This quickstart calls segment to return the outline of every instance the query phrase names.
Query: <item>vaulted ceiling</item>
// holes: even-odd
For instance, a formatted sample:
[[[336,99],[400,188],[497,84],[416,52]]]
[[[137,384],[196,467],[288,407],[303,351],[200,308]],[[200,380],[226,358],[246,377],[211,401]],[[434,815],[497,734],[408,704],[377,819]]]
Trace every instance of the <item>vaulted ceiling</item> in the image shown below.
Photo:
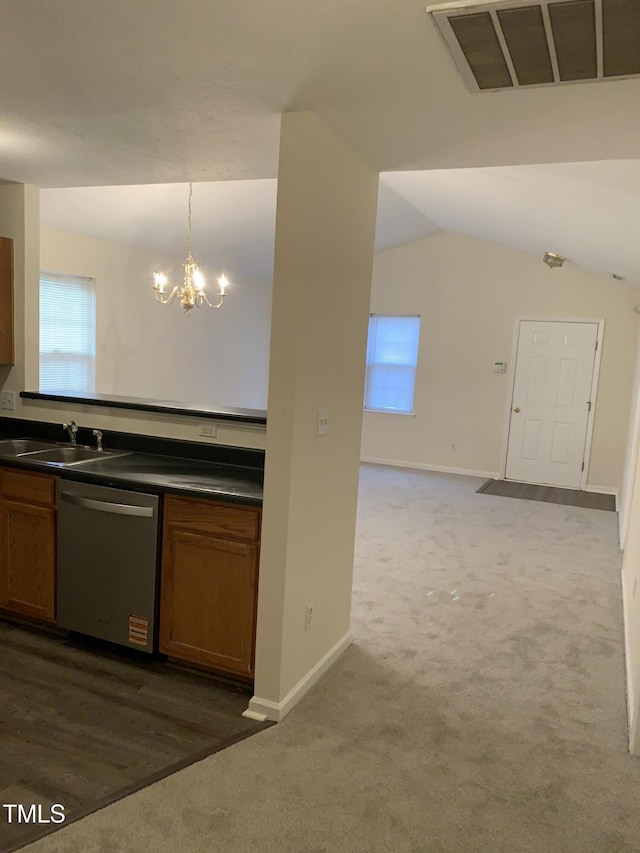
[[[540,257],[548,250],[566,256],[569,263],[603,276],[621,275],[633,283],[640,284],[640,253],[637,249],[637,229],[640,218],[640,160],[384,173],[381,177],[375,248],[380,251],[448,230],[487,240]],[[181,261],[185,253],[187,188],[183,183],[135,186],[51,189],[41,191],[41,215],[43,224],[143,248],[163,258],[168,254]],[[232,271],[232,275],[268,279],[272,276],[277,183],[275,179],[196,183],[193,196],[193,249],[198,261],[216,270]]]

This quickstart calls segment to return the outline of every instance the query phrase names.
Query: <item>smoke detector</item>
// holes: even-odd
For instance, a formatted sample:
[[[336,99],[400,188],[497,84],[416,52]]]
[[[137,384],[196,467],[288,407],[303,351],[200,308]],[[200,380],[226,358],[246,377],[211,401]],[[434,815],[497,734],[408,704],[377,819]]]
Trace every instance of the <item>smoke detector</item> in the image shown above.
[[[427,10],[441,34],[469,90],[474,92],[560,85],[570,83],[622,79],[640,75],[640,2],[635,0],[495,0],[459,0],[427,6]]]

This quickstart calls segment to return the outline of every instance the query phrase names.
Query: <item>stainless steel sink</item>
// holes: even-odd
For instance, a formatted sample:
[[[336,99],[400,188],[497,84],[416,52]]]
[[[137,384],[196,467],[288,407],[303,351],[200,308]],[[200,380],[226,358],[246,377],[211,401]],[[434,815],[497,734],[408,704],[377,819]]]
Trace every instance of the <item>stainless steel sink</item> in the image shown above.
[[[100,451],[96,449],[78,445],[66,445],[51,447],[33,452],[24,453],[19,456],[26,461],[44,463],[51,465],[68,467],[120,456],[127,455],[127,451]]]
[[[38,440],[19,438],[21,439],[8,439],[0,440],[0,457],[15,457],[23,454],[46,450],[54,449],[59,446],[54,442],[49,442]]]

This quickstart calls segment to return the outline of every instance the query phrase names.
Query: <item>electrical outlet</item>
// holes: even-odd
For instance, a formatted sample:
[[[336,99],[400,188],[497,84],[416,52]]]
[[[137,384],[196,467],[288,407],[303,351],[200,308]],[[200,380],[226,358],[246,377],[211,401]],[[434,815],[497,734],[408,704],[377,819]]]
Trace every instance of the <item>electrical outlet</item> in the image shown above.
[[[305,610],[305,624],[304,622],[305,631],[309,630],[311,626],[313,615],[313,603],[307,603]]]
[[[328,433],[329,429],[329,417],[327,409],[318,409],[318,435],[324,435]]]
[[[456,445],[455,443],[451,443],[450,446],[451,451],[454,452],[456,451]]]
[[[16,393],[12,391],[4,391],[0,393],[0,409],[12,411],[16,409]]]
[[[203,423],[199,425],[199,436],[207,437],[212,438],[216,437],[217,433],[217,424],[209,424]]]

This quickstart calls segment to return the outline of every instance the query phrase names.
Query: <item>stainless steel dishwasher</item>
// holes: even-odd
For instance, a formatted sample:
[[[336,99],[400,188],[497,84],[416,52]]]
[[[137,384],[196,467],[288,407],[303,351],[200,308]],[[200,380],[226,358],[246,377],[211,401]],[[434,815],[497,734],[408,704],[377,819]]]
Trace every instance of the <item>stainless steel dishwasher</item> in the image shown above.
[[[150,653],[157,649],[156,623],[158,579],[158,496],[63,480],[60,487],[57,552],[57,623],[63,628]]]

